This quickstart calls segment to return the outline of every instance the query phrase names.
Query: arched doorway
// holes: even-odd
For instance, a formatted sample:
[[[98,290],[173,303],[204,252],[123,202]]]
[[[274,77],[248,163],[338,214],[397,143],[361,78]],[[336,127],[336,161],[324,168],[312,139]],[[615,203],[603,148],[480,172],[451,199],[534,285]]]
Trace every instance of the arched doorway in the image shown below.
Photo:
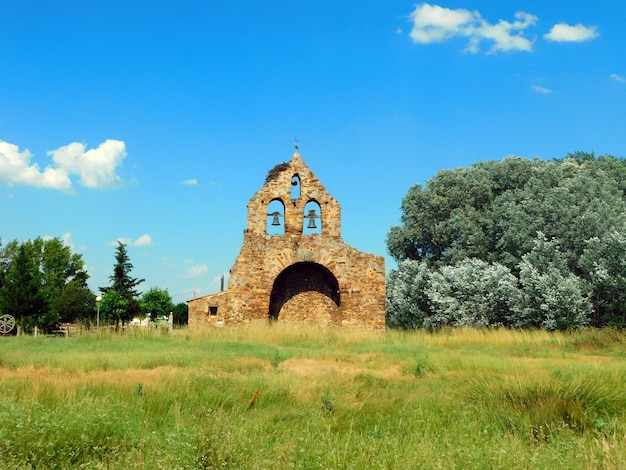
[[[338,281],[331,271],[319,264],[311,262],[298,262],[284,269],[275,279],[270,297],[269,314],[269,320],[274,321],[280,319],[309,324],[317,323],[324,324],[337,321],[336,314],[341,302],[340,297]]]

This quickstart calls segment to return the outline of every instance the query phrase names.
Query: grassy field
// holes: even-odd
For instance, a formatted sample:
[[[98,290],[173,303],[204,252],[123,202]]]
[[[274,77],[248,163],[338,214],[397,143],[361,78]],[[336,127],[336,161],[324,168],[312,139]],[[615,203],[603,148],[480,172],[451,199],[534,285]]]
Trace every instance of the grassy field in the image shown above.
[[[611,330],[588,330],[572,333],[557,333],[499,330],[453,330],[436,333],[366,332],[286,328],[276,325],[222,330],[201,335],[179,330],[169,333],[128,332],[122,335],[86,335],[67,338],[0,337],[0,467],[5,468],[193,468],[410,469],[414,468],[473,469],[513,468],[518,469],[626,469],[626,333]]]

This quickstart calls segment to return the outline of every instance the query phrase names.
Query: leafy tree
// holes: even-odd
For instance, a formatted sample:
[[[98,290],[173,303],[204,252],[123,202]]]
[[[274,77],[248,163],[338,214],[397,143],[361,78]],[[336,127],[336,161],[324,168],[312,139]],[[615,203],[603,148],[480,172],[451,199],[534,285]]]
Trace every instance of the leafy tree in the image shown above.
[[[512,317],[495,319],[496,323],[515,325],[535,325],[562,329],[586,324],[626,326],[626,267],[623,261],[626,227],[626,161],[609,156],[596,157],[591,153],[578,152],[560,160],[546,161],[510,157],[500,161],[480,162],[468,168],[441,171],[424,186],[412,185],[402,202],[402,224],[391,228],[387,238],[388,251],[399,263],[399,272],[390,274],[389,283],[392,288],[391,317],[397,316],[394,305],[400,305],[394,283],[403,278],[401,261],[415,260],[426,264],[431,271],[428,300],[429,315],[463,323],[459,318],[446,316],[452,307],[445,303],[454,299],[460,309],[470,301],[470,292],[462,293],[468,282],[480,291],[480,286],[469,275],[471,270],[467,260],[476,259],[493,266],[507,267],[508,273],[498,267],[499,276],[509,279],[508,274],[514,275],[522,294],[518,306],[510,311]],[[424,293],[414,290],[414,300],[403,301],[407,304],[423,305]],[[413,313],[419,325],[426,309],[420,306]],[[571,295],[572,303],[567,305],[565,295]],[[406,288],[410,288],[406,282],[400,282]]]
[[[431,328],[440,327],[444,325],[477,327],[496,326],[518,326],[516,311],[520,304],[520,293],[517,287],[517,280],[506,267],[497,263],[493,264],[473,258],[468,258],[455,265],[442,266],[439,271],[432,274],[429,288],[427,292],[432,310],[434,314],[424,319],[424,326]]]
[[[22,243],[3,276],[3,283],[0,294],[3,314],[11,314],[26,331],[36,326],[43,329],[51,329],[58,321],[58,316],[51,315],[49,307],[43,287],[41,275],[32,257],[28,252],[28,247]]]
[[[118,241],[115,257],[116,261],[113,274],[109,278],[113,284],[108,287],[101,287],[100,289],[103,294],[103,298],[100,310],[105,312],[105,318],[115,321],[116,327],[119,327],[120,322],[125,322],[130,320],[140,314],[140,306],[137,297],[140,295],[135,287],[144,282],[144,279],[138,279],[130,276],[133,266],[129,259],[125,244]]]
[[[582,277],[587,280],[589,295],[593,308],[590,319],[590,324],[594,326],[610,325],[615,326],[626,326],[626,264],[624,257],[626,250],[626,232],[613,230],[607,233],[602,237],[593,237],[588,240],[584,250],[578,262]]]
[[[13,311],[18,303],[25,309],[21,313],[23,320],[23,327],[28,328],[35,326],[48,330],[54,328],[59,321],[70,321],[91,316],[95,299],[87,284],[88,275],[80,254],[76,254],[58,238],[46,239],[39,237],[34,240],[29,240],[20,244],[16,240],[0,249],[0,304],[13,305]],[[34,296],[34,305],[23,297],[28,291]],[[45,308],[39,304],[39,297],[43,298]]]
[[[140,303],[141,315],[145,317],[149,315],[153,320],[160,317],[169,318],[169,314],[173,312],[174,306],[170,295],[167,289],[161,289],[157,287],[152,287],[141,296]]]
[[[80,254],[72,253],[70,248],[58,238],[45,240],[39,238],[25,243],[29,250],[34,261],[38,265],[41,272],[44,292],[52,314],[64,322],[71,322],[77,319],[91,318],[95,302],[95,296],[88,287],[87,282],[89,276],[84,267],[84,263]]]
[[[92,291],[78,279],[73,279],[66,283],[60,293],[54,299],[53,309],[59,314],[60,322],[66,322],[70,323],[79,320],[93,320],[94,314],[96,307],[96,298]]]
[[[173,320],[175,325],[180,326],[188,324],[188,304],[185,302],[180,302],[174,306],[173,311]]]
[[[19,244],[15,239],[3,247],[2,245],[2,241],[0,238],[0,314],[2,314],[2,288],[5,282],[5,278],[8,271],[15,256],[19,250]]]
[[[430,307],[427,293],[430,285],[431,272],[425,262],[413,260],[404,260],[399,263],[398,269],[391,272],[387,281],[386,306],[386,321],[388,326],[393,328],[410,329],[424,326],[424,320],[432,313]]]
[[[130,320],[128,313],[133,307],[129,304],[135,299],[124,297],[117,291],[113,290],[109,290],[108,292],[104,293],[100,302],[100,320],[104,325],[114,323],[118,329],[120,322],[126,321]]]

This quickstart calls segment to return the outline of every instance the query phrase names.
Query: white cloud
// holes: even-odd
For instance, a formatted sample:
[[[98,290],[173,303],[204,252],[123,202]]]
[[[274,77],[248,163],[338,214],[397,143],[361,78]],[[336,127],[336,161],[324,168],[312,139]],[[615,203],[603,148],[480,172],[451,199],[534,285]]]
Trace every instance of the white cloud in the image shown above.
[[[512,22],[501,20],[496,24],[492,24],[483,19],[478,11],[471,11],[464,9],[451,9],[425,3],[417,5],[415,9],[409,16],[414,25],[409,35],[415,43],[426,44],[446,41],[456,36],[467,37],[469,42],[465,50],[471,53],[477,53],[480,47],[480,43],[485,40],[493,43],[489,52],[508,51],[531,51],[534,41],[523,36],[524,30],[536,24],[537,20],[536,16],[521,11],[515,14],[516,21]]]
[[[186,271],[184,277],[187,278],[193,278],[198,277],[208,272],[209,269],[207,265],[196,265],[189,267]]]
[[[17,145],[0,140],[0,182],[5,182],[9,184],[20,184],[35,187],[62,190],[69,190],[72,186],[71,176],[78,176],[81,184],[89,189],[99,189],[109,187],[122,181],[115,172],[126,155],[125,142],[109,139],[102,143],[95,149],[86,150],[86,145],[75,142],[46,153],[52,158],[54,165],[48,165],[42,171],[37,163],[31,163],[32,154],[28,150],[20,151]]]
[[[503,51],[512,51],[517,50],[531,52],[534,41],[523,36],[523,31],[536,23],[538,18],[536,16],[522,12],[517,12],[515,15],[516,21],[512,23],[502,20],[496,24],[492,25],[483,20],[476,37],[491,40],[494,42],[490,52]],[[478,52],[472,50],[469,52]]]
[[[541,86],[537,85],[533,85],[532,88],[535,92],[542,94],[548,94],[552,93],[552,90],[548,88]]]
[[[0,140],[0,182],[5,182],[11,184],[19,184],[43,188],[66,190],[70,188],[72,184],[67,171],[62,168],[53,168],[48,166],[42,172],[37,163],[30,163],[32,155],[28,150],[20,151],[17,145]]]
[[[133,243],[133,246],[147,246],[152,245],[152,239],[150,235],[146,234],[141,236]]]
[[[121,182],[121,178],[114,172],[121,164],[126,155],[125,142],[116,140],[108,139],[96,148],[85,151],[86,145],[75,142],[47,153],[59,167],[71,173],[79,176],[82,185],[91,189],[99,189],[109,187]]]
[[[130,246],[147,246],[152,245],[152,240],[151,235],[145,234],[134,240],[128,237],[120,237],[114,241],[107,243],[110,245],[117,245],[119,242],[125,245]]]
[[[626,79],[624,76],[613,73],[610,76],[611,79],[617,82],[624,83],[626,83]]]
[[[480,20],[480,15],[476,12],[473,13],[464,9],[458,9],[454,10],[434,5],[424,3],[417,5],[413,13],[411,13],[410,18],[413,22],[413,27],[410,33],[410,37],[417,43],[426,44],[436,42],[441,42],[457,35],[469,36],[473,28]]]
[[[559,23],[554,25],[550,31],[542,37],[548,41],[553,42],[584,42],[595,38],[599,36],[596,26],[587,27],[581,24],[574,25],[574,26],[563,23]]]
[[[191,179],[183,180],[181,184],[186,185],[196,185],[198,184],[198,180],[194,178]]]

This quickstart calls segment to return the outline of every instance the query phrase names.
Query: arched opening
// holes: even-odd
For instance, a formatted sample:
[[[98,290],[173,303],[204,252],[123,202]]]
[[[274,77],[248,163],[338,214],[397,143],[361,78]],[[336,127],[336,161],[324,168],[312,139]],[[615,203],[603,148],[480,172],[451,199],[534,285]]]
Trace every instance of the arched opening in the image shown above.
[[[294,200],[299,199],[301,194],[301,183],[300,178],[298,174],[294,174],[292,177],[291,184],[291,199]]]
[[[285,213],[285,208],[282,200],[278,199],[274,199],[268,204],[266,228],[266,233],[269,235],[283,235],[285,232],[285,225],[284,221]]]
[[[303,235],[322,234],[322,217],[321,208],[318,202],[314,200],[310,200],[304,207],[304,213],[303,217],[304,221],[303,226]]]
[[[306,320],[313,320],[328,316],[330,311],[339,307],[341,302],[338,281],[332,272],[322,265],[311,262],[298,262],[284,269],[275,279],[270,297],[269,314],[269,319],[273,321],[278,320],[281,315],[281,309],[288,304],[293,316]]]

